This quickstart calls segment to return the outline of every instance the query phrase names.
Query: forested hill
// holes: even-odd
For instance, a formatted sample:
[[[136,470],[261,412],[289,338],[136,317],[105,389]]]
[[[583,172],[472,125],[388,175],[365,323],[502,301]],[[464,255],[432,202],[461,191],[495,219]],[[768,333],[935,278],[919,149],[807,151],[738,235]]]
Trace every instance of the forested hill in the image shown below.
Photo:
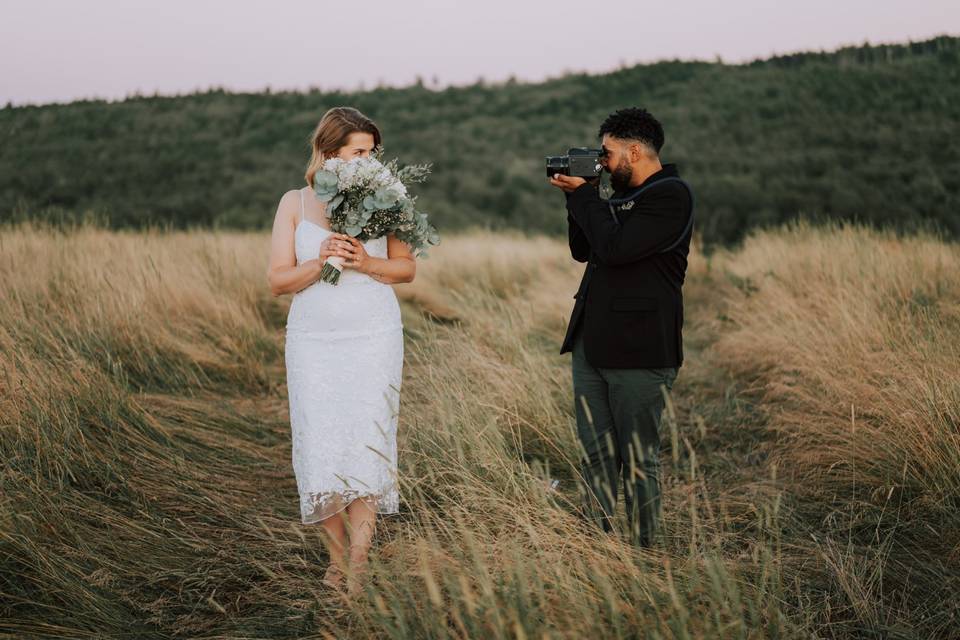
[[[646,106],[665,124],[664,162],[676,162],[697,193],[699,228],[708,242],[734,242],[751,226],[780,222],[798,215],[840,217],[909,227],[933,223],[957,237],[960,227],[960,38],[946,36],[918,43],[844,48],[834,52],[786,55],[742,65],[672,61],[630,67],[602,75],[575,74],[537,84],[510,82],[435,90],[422,84],[401,89],[381,88],[355,93],[330,92],[234,93],[217,90],[175,97],[137,96],[119,102],[81,101],[67,104],[0,108],[0,221],[31,217],[63,218],[98,212],[118,228],[165,220],[176,227],[201,226],[268,228],[283,191],[300,186],[309,151],[307,137],[326,108],[352,104],[375,119],[383,130],[387,158],[398,155],[403,162],[434,162],[434,176],[419,188],[421,208],[433,214],[441,232],[467,226],[514,227],[560,233],[566,226],[560,194],[545,182],[544,156],[563,152],[569,146],[596,145],[596,129],[609,112],[626,105]],[[323,85],[322,64],[304,64],[304,82]]]

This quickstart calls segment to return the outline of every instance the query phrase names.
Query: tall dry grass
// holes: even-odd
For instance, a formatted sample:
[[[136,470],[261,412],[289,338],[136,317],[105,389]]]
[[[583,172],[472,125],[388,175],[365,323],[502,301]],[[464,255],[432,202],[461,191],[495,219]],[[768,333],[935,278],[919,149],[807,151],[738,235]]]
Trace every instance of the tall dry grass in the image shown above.
[[[880,514],[882,534],[919,554],[929,535],[904,539],[867,487],[867,478],[888,477],[860,462],[861,434],[840,436],[830,444],[837,459],[858,461],[856,477],[809,454],[790,421],[816,410],[802,403],[806,381],[823,382],[802,370],[814,364],[798,336],[788,350],[774,340],[787,320],[764,323],[760,300],[784,259],[761,248],[779,244],[810,255],[806,275],[824,287],[831,283],[815,244],[835,242],[833,233],[798,229],[756,237],[740,252],[692,259],[687,290],[689,349],[665,420],[664,528],[659,549],[645,552],[590,527],[578,517],[578,445],[574,434],[568,358],[557,353],[581,269],[558,240],[476,232],[449,238],[419,265],[416,282],[396,288],[404,313],[406,355],[399,436],[402,514],[381,519],[371,561],[375,587],[355,602],[343,603],[319,585],[326,562],[317,528],[300,525],[290,456],[282,357],[283,324],[289,299],[270,297],[265,281],[267,236],[232,233],[116,233],[89,227],[60,230],[25,224],[0,231],[0,403],[3,505],[0,522],[0,628],[13,634],[76,637],[111,635],[234,637],[667,637],[857,637],[861,630],[944,635],[943,621],[911,610],[940,601],[929,584],[943,572],[911,573],[895,562],[880,565],[882,585],[863,573],[861,558],[892,557],[891,547],[852,535],[860,530],[820,516],[835,505],[839,511]],[[914,457],[910,472],[915,505],[924,522],[948,526],[949,466]],[[798,334],[817,336],[807,320],[822,311],[793,299],[821,288],[785,289],[778,295]],[[933,241],[889,241],[924,265],[935,248],[948,266],[956,264],[956,250]],[[914,404],[914,428],[947,411],[945,404]],[[836,251],[859,251],[876,237],[861,229]],[[955,290],[944,284],[934,298],[941,311],[956,302]],[[924,583],[896,602],[898,577]],[[856,404],[857,428],[882,407]],[[547,477],[561,479],[560,493],[545,491]],[[848,256],[848,265],[870,257],[868,252]],[[950,334],[922,333],[934,344]],[[895,352],[908,342],[888,342],[884,348]],[[848,478],[857,477],[862,489],[847,489]],[[841,533],[853,546],[836,546]]]
[[[743,384],[753,390],[776,437],[774,460],[798,502],[799,525],[822,575],[833,608],[854,611],[854,618],[871,631],[898,630],[904,617],[926,633],[960,633],[960,612],[956,598],[960,591],[960,248],[931,236],[906,237],[850,226],[814,227],[803,223],[784,230],[754,233],[736,253],[716,256],[716,278],[727,282],[724,315],[717,324],[714,352]]]

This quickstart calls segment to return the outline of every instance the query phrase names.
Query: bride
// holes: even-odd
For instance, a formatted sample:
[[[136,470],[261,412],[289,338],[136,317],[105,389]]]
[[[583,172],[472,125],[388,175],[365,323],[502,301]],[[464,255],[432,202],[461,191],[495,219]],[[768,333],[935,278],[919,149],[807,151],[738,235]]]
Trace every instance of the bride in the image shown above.
[[[286,325],[285,359],[292,440],[292,461],[298,489],[302,524],[321,523],[330,561],[323,582],[339,590],[346,576],[349,594],[356,596],[379,514],[395,514],[399,512],[396,436],[403,353],[403,337],[399,305],[390,283],[412,282],[417,266],[409,246],[391,235],[363,242],[330,230],[324,206],[313,194],[314,176],[326,159],[337,157],[346,160],[368,156],[382,142],[378,126],[356,109],[336,106],[325,113],[310,137],[312,153],[305,175],[306,187],[286,192],[280,200],[273,225],[268,280],[272,295],[293,294]],[[344,269],[337,286],[318,280],[324,262],[333,255],[344,258]]]

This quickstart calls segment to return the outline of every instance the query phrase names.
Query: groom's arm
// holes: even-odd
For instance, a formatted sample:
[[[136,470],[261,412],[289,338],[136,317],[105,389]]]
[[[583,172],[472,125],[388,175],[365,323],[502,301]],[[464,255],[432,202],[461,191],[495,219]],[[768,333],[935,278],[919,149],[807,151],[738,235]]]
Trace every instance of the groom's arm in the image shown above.
[[[590,253],[590,246],[583,231],[568,211],[567,219],[568,227],[568,240],[571,253],[573,259],[579,262],[588,262]],[[569,202],[570,195],[568,192],[565,197]]]
[[[643,198],[637,201],[633,209],[620,214],[621,224],[617,224],[611,215],[608,203],[600,198],[597,187],[587,182],[568,194],[567,205],[569,215],[577,224],[600,262],[609,265],[616,265],[636,261],[656,253],[671,244],[686,228],[689,205],[689,196],[682,184],[671,182],[647,191]]]

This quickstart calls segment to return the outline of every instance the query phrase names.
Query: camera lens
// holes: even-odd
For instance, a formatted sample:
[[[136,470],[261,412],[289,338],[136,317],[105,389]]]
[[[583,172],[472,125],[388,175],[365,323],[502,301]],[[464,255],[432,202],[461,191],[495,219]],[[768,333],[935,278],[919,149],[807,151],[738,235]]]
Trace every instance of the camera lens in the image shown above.
[[[569,158],[566,156],[552,156],[546,158],[546,170],[547,176],[552,176],[557,173],[565,175],[568,173],[569,163]]]

